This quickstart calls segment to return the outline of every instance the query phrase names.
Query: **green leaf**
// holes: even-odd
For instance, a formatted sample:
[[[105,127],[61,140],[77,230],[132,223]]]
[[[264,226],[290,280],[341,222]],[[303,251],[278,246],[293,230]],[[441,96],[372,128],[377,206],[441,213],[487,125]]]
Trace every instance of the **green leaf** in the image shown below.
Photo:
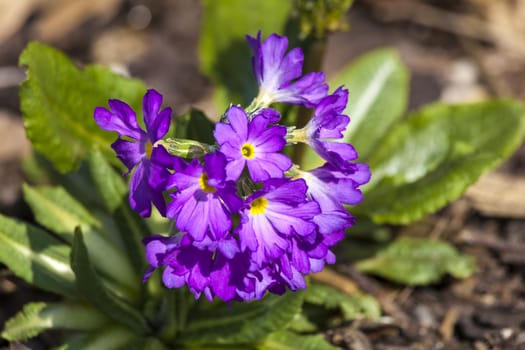
[[[128,188],[121,175],[118,174],[111,166],[98,149],[94,149],[88,158],[89,170],[91,177],[95,185],[98,194],[102,200],[101,203],[105,210],[112,213],[120,206],[127,203]]]
[[[397,52],[390,49],[381,49],[366,54],[351,63],[345,68],[329,83],[332,89],[344,84],[349,91],[349,101],[344,113],[350,116],[351,120],[344,135],[344,141],[353,144],[357,151],[361,161],[366,161],[373,151],[378,145],[390,127],[401,118],[406,109],[408,98],[408,81],[409,75],[406,67],[401,60]],[[308,149],[303,159],[303,165],[307,170],[321,165],[325,162],[312,150]]]
[[[406,109],[408,98],[408,71],[397,52],[389,49],[384,49],[371,52],[352,63],[339,74],[330,84],[335,87],[345,84],[350,91],[349,102],[344,113],[351,117],[351,122],[345,133],[345,140],[353,144],[359,153],[361,161],[366,159],[390,127],[401,118]]]
[[[83,331],[88,331],[100,328],[109,322],[107,318],[91,307],[82,304],[62,303],[49,303],[37,302],[24,305],[24,309],[7,321],[1,336],[10,341],[26,340],[39,334],[44,330],[53,329],[63,329]]]
[[[102,199],[101,203],[105,210],[109,211],[112,215],[118,227],[121,237],[120,241],[125,245],[127,254],[133,265],[134,271],[144,271],[146,267],[146,263],[144,257],[144,247],[142,243],[142,239],[150,234],[150,231],[143,219],[136,213],[130,209],[128,198],[128,188],[121,176],[117,174],[108,162],[97,149],[91,153],[88,161],[90,174],[100,198]]]
[[[478,103],[456,105],[436,104],[426,107],[395,128],[385,137],[376,151],[369,160],[372,173],[371,183],[364,187],[365,201],[354,209],[356,213],[366,214],[377,222],[404,224],[414,221],[442,207],[458,197],[482,174],[498,165],[514,151],[522,141],[525,133],[525,109],[520,103],[509,100],[497,100]]]
[[[75,298],[77,294],[74,282],[75,278],[69,264],[70,247],[66,245],[45,231],[31,225],[0,215],[0,261],[18,276],[27,282],[45,290],[73,298]]]
[[[215,144],[215,139],[213,134],[215,126],[213,122],[209,119],[206,116],[202,111],[193,108],[185,114],[176,118],[175,128],[175,137],[178,138],[196,140],[211,145]]]
[[[71,265],[76,277],[76,285],[79,292],[85,299],[99,310],[112,319],[128,327],[138,334],[145,334],[149,329],[147,322],[141,315],[139,311],[134,308],[108,290],[99,277],[93,267],[89,258],[87,249],[80,229],[76,229],[71,254]]]
[[[148,349],[141,346],[141,340],[134,332],[127,328],[117,325],[111,325],[93,332],[91,332],[74,337],[68,340],[64,345],[60,346],[57,350],[131,350]]]
[[[100,227],[100,223],[90,214],[86,208],[61,187],[40,187],[36,188],[24,183],[23,188],[24,198],[31,208],[35,216],[36,221],[41,225],[59,235],[70,244],[73,240],[73,234],[75,227],[80,225],[83,230]]]
[[[28,185],[23,185],[24,197],[34,212],[37,222],[51,231],[57,234],[69,243],[73,243],[73,232],[78,225],[85,234],[86,243],[89,249],[90,257],[98,271],[116,283],[116,289],[119,293],[131,296],[135,295],[141,279],[134,270],[126,255],[121,251],[106,237],[100,232],[101,224],[76,199],[72,197],[61,187],[45,187],[33,188]]]
[[[248,343],[259,341],[272,332],[284,328],[301,309],[303,298],[303,292],[289,292],[282,296],[268,296],[262,300],[248,303],[236,303],[231,306],[225,306],[218,310],[212,310],[196,316],[188,322],[181,339],[186,344],[225,344]]]
[[[127,206],[127,187],[119,174],[113,171],[99,151],[95,150],[93,153],[99,154],[94,165],[98,174],[101,174],[95,180],[91,174],[92,155],[89,159],[90,165],[89,167],[86,161],[81,164],[80,168],[67,174],[62,174],[56,171],[51,163],[40,155],[35,155],[24,162],[24,172],[27,178],[27,172],[28,168],[33,174],[30,175],[28,180],[32,183],[45,185],[52,184],[58,184],[62,187],[74,198],[78,199],[84,207],[90,208],[90,215],[96,218],[96,222],[101,225],[99,232],[100,232],[117,246],[120,250],[125,251],[121,233],[118,229],[115,221],[112,216],[113,211],[107,203],[104,195],[110,200],[115,201],[115,193],[117,184],[113,184],[114,181],[120,181],[125,193],[121,196],[126,197],[125,201]],[[99,188],[98,182],[105,184],[102,188]],[[117,204],[123,203],[123,199],[119,198]],[[72,235],[73,231],[67,233]],[[112,170],[115,174],[111,175]]]
[[[108,68],[89,66],[80,71],[63,53],[41,43],[31,42],[20,55],[19,64],[28,67],[28,79],[22,85],[20,89],[21,106],[27,134],[35,149],[52,161],[58,170],[65,172],[75,169],[93,146],[98,146],[109,159],[116,159],[110,147],[117,135],[102,130],[97,126],[93,118],[94,109],[98,106],[107,106],[107,100],[111,98],[122,99],[137,110],[140,106],[141,100],[146,88],[140,81],[127,78],[111,72]]]
[[[224,0],[220,1],[210,0],[202,0],[203,12],[202,30],[199,45],[199,55],[202,71],[214,80],[217,88],[215,99],[221,112],[231,103],[241,103],[248,104],[257,94],[257,85],[251,69],[251,54],[249,46],[245,39],[245,35],[255,36],[258,30],[262,30],[264,37],[274,32],[283,32],[291,7],[292,0]]]
[[[340,349],[332,345],[321,335],[301,335],[286,331],[281,331],[270,334],[272,335],[265,339],[263,343],[258,346],[257,349],[262,350],[295,350],[299,349],[304,350],[335,350]]]
[[[347,321],[353,320],[357,318],[378,318],[381,314],[381,309],[379,303],[371,296],[357,293],[351,294],[346,294],[336,290],[328,286],[312,283],[307,290],[305,297],[305,302],[317,305],[323,306],[329,309],[339,308],[343,315],[344,320]]]
[[[288,330],[300,333],[313,333],[317,331],[319,327],[315,323],[311,321],[311,319],[305,315],[304,311],[301,313],[297,313],[287,326]]]
[[[85,206],[96,207],[100,200],[97,196],[96,191],[93,191],[93,183],[90,178],[86,163],[82,162],[79,168],[71,172],[65,174],[57,171],[52,162],[39,153],[34,152],[31,156],[24,160],[23,167],[24,173],[28,183],[39,185],[48,185],[52,184],[59,185],[68,191],[74,197],[80,199]]]
[[[424,239],[402,237],[392,243],[374,257],[366,260],[359,261],[356,266],[361,271],[377,275],[398,283],[410,285],[424,285],[437,282],[446,274],[448,273],[457,278],[465,278],[469,276],[474,272],[475,266],[475,262],[472,257],[458,253],[456,249],[447,242]]]
[[[151,235],[151,231],[143,219],[134,211],[130,208],[128,203],[125,203],[117,209],[114,214],[114,218],[116,221],[122,235],[123,241],[126,247],[126,251],[136,271],[145,271],[147,263],[144,257],[144,246],[141,240],[146,236]]]

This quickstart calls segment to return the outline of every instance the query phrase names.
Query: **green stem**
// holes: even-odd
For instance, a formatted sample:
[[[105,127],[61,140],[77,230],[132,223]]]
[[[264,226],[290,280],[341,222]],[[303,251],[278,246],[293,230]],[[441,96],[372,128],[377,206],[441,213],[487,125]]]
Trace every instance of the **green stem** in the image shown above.
[[[164,326],[160,333],[160,337],[164,343],[168,344],[172,343],[176,336],[178,331],[179,321],[177,316],[180,311],[177,304],[177,290],[168,290],[165,294],[165,303],[164,310],[166,314]]]
[[[177,301],[176,307],[178,311],[176,312],[177,318],[178,330],[181,331],[185,329],[188,317],[189,312],[191,308],[195,302],[191,300],[185,288],[179,288],[175,291],[176,295],[176,303]]]

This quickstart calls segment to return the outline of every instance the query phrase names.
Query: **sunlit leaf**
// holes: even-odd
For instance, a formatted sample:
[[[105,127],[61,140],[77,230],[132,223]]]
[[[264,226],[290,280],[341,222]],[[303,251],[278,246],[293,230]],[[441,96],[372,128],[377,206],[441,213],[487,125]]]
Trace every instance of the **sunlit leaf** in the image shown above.
[[[353,144],[358,152],[360,161],[366,161],[373,151],[378,145],[390,127],[403,116],[407,105],[408,91],[408,70],[401,60],[398,53],[389,49],[382,49],[365,54],[339,72],[330,82],[331,89],[335,90],[338,86],[343,85],[349,90],[348,105],[344,112],[351,120],[344,135],[344,141]],[[308,169],[318,166],[325,162],[309,148],[303,158],[303,166]]]
[[[33,211],[37,220],[42,226],[59,235],[68,242],[72,244],[75,227],[79,226],[83,230],[91,259],[98,271],[128,290],[122,291],[126,294],[135,294],[140,280],[137,273],[133,269],[126,255],[120,250],[100,232],[101,224],[76,199],[71,196],[61,187],[42,187],[34,188],[28,185],[23,185],[24,197]],[[115,287],[120,290],[119,286]]]
[[[48,329],[63,329],[83,331],[89,331],[102,327],[109,322],[108,318],[103,315],[91,307],[82,304],[64,303],[49,303],[38,302],[26,304],[22,310],[6,322],[5,327],[1,335],[4,338],[11,341],[28,339],[35,336]]]
[[[525,135],[525,109],[520,103],[508,100],[497,100],[470,104],[451,105],[437,104],[426,107],[392,130],[382,141],[369,160],[372,173],[372,182],[364,187],[365,199],[354,211],[372,217],[374,221],[401,224],[409,223],[437,210],[458,197],[482,174],[498,165],[518,147]]]
[[[4,264],[20,278],[42,289],[73,298],[77,296],[75,285],[75,277],[69,265],[69,259],[70,247],[65,244],[45,231],[29,224],[20,222],[0,215],[0,261]]]
[[[424,285],[437,282],[447,273],[457,278],[465,278],[469,276],[474,272],[475,266],[474,259],[468,255],[460,254],[453,246],[446,242],[434,240],[403,237],[398,239],[384,249],[379,252],[372,258],[359,261],[356,266],[361,271],[377,275],[399,283],[411,285]]]
[[[50,159],[58,170],[65,172],[75,169],[93,146],[99,147],[106,156],[116,160],[109,145],[116,139],[116,135],[102,130],[97,126],[93,118],[94,109],[98,106],[107,106],[107,100],[111,98],[123,100],[136,108],[140,107],[141,99],[147,88],[140,81],[127,78],[111,72],[108,68],[97,66],[88,66],[80,71],[63,53],[41,43],[31,42],[20,55],[19,64],[28,67],[27,79],[20,88],[21,107],[27,134],[35,149]]]
[[[339,308],[343,315],[344,320],[349,321],[357,318],[361,318],[365,317],[370,318],[378,318],[381,314],[380,304],[371,296],[358,293],[350,294],[343,293],[328,286],[312,283],[306,291],[305,302],[317,305],[323,306],[329,309]]]
[[[188,344],[225,344],[248,343],[259,341],[272,332],[284,328],[300,310],[303,299],[303,292],[290,292],[282,296],[267,296],[264,300],[247,303],[235,303],[230,307],[226,305],[219,310],[208,311],[190,320],[181,339]]]

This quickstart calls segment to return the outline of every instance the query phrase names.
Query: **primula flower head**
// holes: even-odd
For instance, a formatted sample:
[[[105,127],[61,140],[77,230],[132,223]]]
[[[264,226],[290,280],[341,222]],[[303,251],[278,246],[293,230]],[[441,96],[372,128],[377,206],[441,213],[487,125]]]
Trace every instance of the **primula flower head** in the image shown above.
[[[312,107],[318,103],[328,92],[328,86],[325,81],[325,75],[321,72],[313,72],[301,77],[304,58],[303,51],[299,48],[295,48],[286,54],[288,46],[288,38],[275,34],[271,34],[266,40],[262,41],[260,30],[256,38],[247,35],[247,40],[251,47],[254,53],[252,60],[253,70],[260,88],[258,99],[261,100],[263,105],[268,105],[273,102],[282,102],[303,105],[307,107]]]
[[[108,100],[110,111],[102,107],[96,107],[94,114],[94,119],[101,128],[108,131],[114,131],[119,134],[118,138],[112,145],[119,159],[124,163],[128,170],[127,175],[135,168],[130,185],[130,194],[129,198],[131,207],[142,216],[149,216],[151,212],[151,202],[155,205],[164,216],[166,207],[162,194],[169,173],[164,166],[170,157],[163,147],[155,144],[166,135],[169,129],[171,120],[171,108],[166,108],[161,111],[162,97],[156,90],[148,90],[143,99],[143,114],[146,131],[142,130],[138,124],[136,115],[129,105],[119,100]]]
[[[100,107],[95,110],[95,120],[102,129],[118,132],[119,137],[112,147],[133,176],[130,185],[130,204],[140,215],[150,215],[152,201],[172,222],[170,236],[154,235],[144,239],[147,261],[150,266],[144,277],[148,278],[155,269],[162,269],[162,282],[168,288],[187,286],[196,298],[248,301],[262,299],[266,293],[280,294],[306,288],[305,275],[321,271],[325,265],[335,263],[335,255],[330,249],[345,236],[345,229],[355,224],[355,219],[344,206],[358,204],[362,199],[361,186],[370,180],[368,165],[356,163],[357,154],[352,145],[340,141],[351,118],[343,114],[348,101],[348,91],[342,86],[329,95],[324,74],[319,72],[302,75],[303,54],[299,47],[288,51],[288,39],[273,33],[263,42],[260,31],[256,38],[246,37],[254,52],[253,69],[261,90],[247,110],[232,104],[214,130],[215,144],[207,145],[195,140],[175,139],[158,142],[168,133],[171,109],[160,110],[162,96],[153,90],[148,90],[143,101],[145,131],[138,125],[135,113],[126,103],[116,100],[109,100],[110,111]],[[281,117],[277,111],[267,107],[274,102],[298,104],[313,109],[313,117],[302,130],[279,124]],[[291,146],[298,142],[306,143],[327,161],[323,166],[309,171],[301,171],[283,151],[287,144]],[[186,152],[196,146],[200,152]],[[168,151],[187,158],[170,155]]]
[[[284,172],[291,167],[292,162],[286,155],[279,153],[284,147],[286,143],[285,137],[287,129],[283,126],[271,125],[278,121],[280,117],[277,111],[270,109],[263,109],[250,120],[245,111],[241,107],[233,106],[226,113],[227,122],[217,123],[214,134],[221,152],[225,154],[228,160],[226,167],[227,177],[231,180],[237,180],[246,166],[253,181],[262,181],[272,178],[278,178],[283,177]]]

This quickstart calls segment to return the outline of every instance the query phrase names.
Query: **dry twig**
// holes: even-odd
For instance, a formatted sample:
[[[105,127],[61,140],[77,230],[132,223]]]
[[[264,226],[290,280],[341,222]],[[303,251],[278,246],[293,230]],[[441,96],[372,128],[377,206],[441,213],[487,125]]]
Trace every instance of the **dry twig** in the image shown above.
[[[359,288],[354,281],[343,275],[338,273],[331,269],[327,268],[320,272],[315,274],[311,274],[311,278],[315,281],[332,287],[341,291],[348,294],[359,292]]]

